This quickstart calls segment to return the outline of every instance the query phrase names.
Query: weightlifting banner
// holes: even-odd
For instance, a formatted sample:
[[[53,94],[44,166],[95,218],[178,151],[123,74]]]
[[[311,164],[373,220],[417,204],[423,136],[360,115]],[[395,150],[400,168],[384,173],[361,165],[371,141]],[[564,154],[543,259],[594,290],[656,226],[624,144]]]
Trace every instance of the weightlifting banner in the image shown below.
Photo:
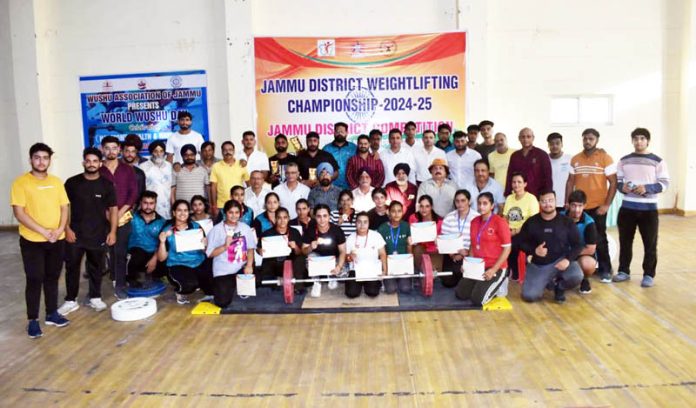
[[[466,32],[367,37],[278,38],[274,37],[255,38],[256,109],[258,141],[264,151],[273,152],[273,137],[281,132],[289,137],[297,136],[304,142],[304,135],[310,131],[319,133],[323,144],[332,140],[333,124],[340,121],[348,123],[351,139],[374,128],[379,129],[386,135],[390,128],[401,128],[408,121],[416,122],[418,135],[428,128],[436,131],[438,123],[445,122],[456,128],[465,128],[465,64]]]
[[[178,130],[177,117],[178,112],[184,110],[190,112],[193,117],[192,129],[202,134],[205,140],[209,139],[208,125],[206,73],[202,70],[190,71],[96,76],[80,77],[80,86],[83,124],[84,146],[97,146],[103,137],[110,135],[116,136],[122,140],[129,133],[140,135],[145,147],[151,142],[157,140],[166,140],[170,135]]]

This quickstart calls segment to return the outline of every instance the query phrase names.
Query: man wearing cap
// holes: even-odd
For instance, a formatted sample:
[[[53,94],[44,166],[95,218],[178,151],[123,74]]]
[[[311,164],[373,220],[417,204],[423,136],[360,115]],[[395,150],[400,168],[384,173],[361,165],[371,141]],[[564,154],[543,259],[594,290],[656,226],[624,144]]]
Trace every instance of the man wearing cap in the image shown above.
[[[416,164],[416,169],[410,169],[416,173],[416,180],[418,184],[423,182],[431,178],[429,167],[433,160],[438,158],[446,160],[446,152],[443,150],[435,147],[435,142],[436,136],[434,131],[430,130],[425,130],[422,135],[422,147],[413,147],[413,153]]]
[[[353,198],[353,208],[355,209],[356,213],[369,211],[375,207],[375,204],[372,198],[372,193],[374,190],[372,179],[369,169],[363,166],[358,172],[358,186],[352,190]]]
[[[429,167],[431,178],[420,184],[418,190],[416,202],[424,195],[428,195],[432,197],[433,201],[433,211],[443,218],[454,209],[454,196],[458,188],[455,182],[447,178],[449,175],[449,168],[446,160],[442,159],[435,159]]]
[[[297,163],[291,162],[287,164],[285,173],[286,181],[276,186],[273,190],[279,197],[281,206],[286,208],[289,213],[290,219],[297,217],[295,203],[301,198],[307,199],[311,189],[299,181],[299,169]]]
[[[172,134],[167,140],[165,148],[166,156],[166,160],[171,163],[182,163],[183,160],[180,154],[181,147],[186,144],[193,144],[196,148],[197,151],[199,151],[204,141],[203,136],[199,133],[191,129],[192,125],[192,115],[188,112],[184,111],[180,111],[177,116],[177,120],[179,128],[177,132]]]
[[[474,164],[477,160],[481,159],[481,155],[473,149],[467,146],[467,137],[462,131],[457,131],[453,134],[455,149],[446,154],[447,161],[451,172],[452,178],[459,188],[464,188],[474,182]]]
[[[173,176],[171,198],[172,204],[175,200],[182,199],[190,202],[192,197],[196,195],[201,195],[207,198],[209,191],[209,178],[207,170],[196,163],[196,147],[191,144],[186,144],[181,149],[181,155],[183,159],[183,165],[178,172],[174,172]]]
[[[153,191],[158,195],[156,207],[156,212],[165,219],[171,219],[171,214],[170,210],[171,202],[172,178],[173,168],[171,163],[165,160],[165,146],[164,142],[158,140],[149,144],[148,149],[151,156],[149,160],[138,165],[146,175],[146,190]],[[180,151],[178,153],[180,157]]]
[[[380,156],[384,165],[385,179],[382,185],[385,185],[395,180],[394,171],[395,166],[400,163],[405,163],[409,165],[409,168],[415,169],[415,160],[411,149],[402,147],[402,135],[401,130],[395,128],[390,130],[389,135],[389,139],[390,149],[386,149]],[[416,183],[415,173],[411,173],[409,176],[409,181],[414,184]]]
[[[319,204],[325,204],[333,211],[337,210],[339,196],[342,189],[333,184],[334,172],[333,166],[326,162],[321,162],[316,169],[319,183],[309,192],[308,200],[310,208],[314,208]]]
[[[350,158],[348,162],[348,167],[346,173],[348,183],[351,189],[357,189],[359,182],[360,170],[366,168],[371,175],[372,187],[380,187],[384,181],[384,167],[378,153],[370,153],[370,144],[368,135],[359,135],[357,142],[357,150],[356,155]]]
[[[331,154],[319,149],[320,141],[318,133],[314,132],[309,132],[306,136],[306,149],[299,152],[296,160],[299,166],[302,183],[311,188],[317,187],[318,181],[318,175],[317,168],[320,163],[325,162],[331,165],[333,172],[333,180],[337,177],[339,167],[337,161]]]
[[[385,186],[385,189],[387,193],[387,198],[389,202],[397,201],[401,203],[403,207],[403,219],[408,219],[409,216],[415,212],[416,196],[418,190],[417,186],[409,181],[409,174],[411,173],[411,169],[409,165],[405,163],[399,163],[394,168],[393,172],[396,179]]]

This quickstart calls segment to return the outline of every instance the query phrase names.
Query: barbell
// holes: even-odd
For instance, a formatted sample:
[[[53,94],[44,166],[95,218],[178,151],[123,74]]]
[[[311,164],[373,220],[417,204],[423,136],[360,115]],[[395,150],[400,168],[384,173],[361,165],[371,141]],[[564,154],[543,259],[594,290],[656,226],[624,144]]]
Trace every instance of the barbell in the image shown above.
[[[294,283],[300,283],[330,282],[334,281],[338,282],[343,281],[355,281],[359,278],[353,277],[337,277],[298,279],[294,278],[292,262],[286,259],[283,266],[283,277],[276,279],[260,281],[264,285],[275,285],[283,287],[284,300],[286,304],[292,304],[294,301]],[[452,272],[433,271],[431,259],[427,253],[422,256],[422,273],[403,275],[390,275],[377,277],[376,280],[400,279],[409,278],[421,278],[421,291],[424,296],[428,297],[432,296],[433,290],[434,278],[441,276],[452,276]]]

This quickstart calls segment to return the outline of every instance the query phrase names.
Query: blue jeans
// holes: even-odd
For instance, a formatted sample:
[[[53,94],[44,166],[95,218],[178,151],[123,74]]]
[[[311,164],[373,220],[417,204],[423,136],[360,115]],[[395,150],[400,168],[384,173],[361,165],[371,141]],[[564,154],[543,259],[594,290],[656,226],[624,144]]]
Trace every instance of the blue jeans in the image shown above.
[[[583,273],[579,265],[576,261],[571,261],[566,270],[562,271],[558,270],[555,266],[559,259],[547,265],[537,265],[530,262],[527,266],[525,279],[522,288],[522,300],[529,302],[533,302],[541,299],[547,285],[555,279],[561,290],[567,290],[576,287],[580,284],[583,278]]]

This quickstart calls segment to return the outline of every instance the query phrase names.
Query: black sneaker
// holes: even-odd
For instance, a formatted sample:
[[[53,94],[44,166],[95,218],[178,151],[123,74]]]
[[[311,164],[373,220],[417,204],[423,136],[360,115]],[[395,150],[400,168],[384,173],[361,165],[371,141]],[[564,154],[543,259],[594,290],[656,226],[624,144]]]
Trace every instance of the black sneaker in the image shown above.
[[[29,320],[27,329],[28,335],[29,337],[33,339],[41,337],[43,334],[39,324],[38,320],[34,319],[33,320]]]
[[[592,292],[592,289],[589,281],[587,278],[583,278],[583,279],[580,286],[579,293],[582,294],[588,294]]]
[[[51,314],[47,316],[46,315],[45,323],[46,325],[50,325],[58,327],[64,327],[68,325],[70,323],[68,319],[67,319],[62,315],[56,311]]]
[[[563,303],[566,301],[565,290],[561,289],[557,284],[554,289],[554,300],[558,303]]]

